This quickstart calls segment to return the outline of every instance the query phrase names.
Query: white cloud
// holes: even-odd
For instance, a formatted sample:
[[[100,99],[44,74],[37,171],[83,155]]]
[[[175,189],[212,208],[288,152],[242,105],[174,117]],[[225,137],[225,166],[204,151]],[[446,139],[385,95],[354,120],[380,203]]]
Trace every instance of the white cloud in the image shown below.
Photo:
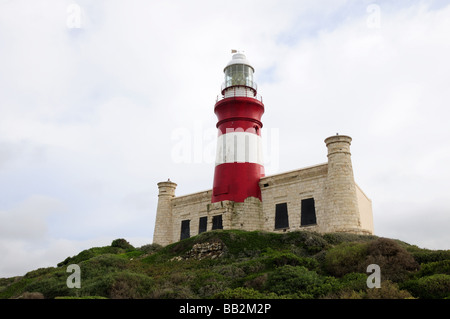
[[[0,211],[0,236],[1,240],[16,239],[38,240],[44,238],[48,230],[47,227],[47,219],[52,213],[56,213],[64,209],[63,204],[57,199],[37,195],[33,195],[9,210],[4,211]]]

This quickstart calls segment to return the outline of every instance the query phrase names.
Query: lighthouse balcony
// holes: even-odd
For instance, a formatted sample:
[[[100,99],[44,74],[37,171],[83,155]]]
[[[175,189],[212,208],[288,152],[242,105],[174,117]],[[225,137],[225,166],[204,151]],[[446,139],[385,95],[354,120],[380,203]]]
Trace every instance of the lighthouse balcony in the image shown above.
[[[257,83],[250,79],[244,79],[240,78],[240,79],[229,78],[229,79],[222,83],[221,88],[222,93],[226,88],[240,86],[247,87],[254,90],[256,93],[257,89]]]
[[[244,86],[230,86],[222,90],[222,95],[221,97],[217,96],[216,102],[223,99],[227,98],[238,97],[246,97],[255,99],[261,102],[262,103],[263,102],[262,97],[261,95],[257,94],[256,90],[250,87]]]

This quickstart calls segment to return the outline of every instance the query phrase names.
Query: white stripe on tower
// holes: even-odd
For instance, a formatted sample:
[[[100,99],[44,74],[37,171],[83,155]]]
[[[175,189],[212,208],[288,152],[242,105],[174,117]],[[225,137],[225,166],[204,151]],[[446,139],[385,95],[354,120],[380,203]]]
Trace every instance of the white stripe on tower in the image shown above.
[[[226,163],[253,163],[263,165],[262,142],[261,137],[256,134],[247,132],[231,132],[218,136],[218,140],[215,166]]]

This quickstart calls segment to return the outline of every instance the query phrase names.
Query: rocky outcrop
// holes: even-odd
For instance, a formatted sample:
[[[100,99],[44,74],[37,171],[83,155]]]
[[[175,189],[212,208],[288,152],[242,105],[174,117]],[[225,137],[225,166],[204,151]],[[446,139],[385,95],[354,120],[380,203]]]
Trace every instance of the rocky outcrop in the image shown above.
[[[178,261],[190,259],[195,259],[200,260],[205,258],[209,258],[213,259],[223,257],[225,245],[221,242],[206,242],[204,243],[198,243],[193,245],[192,249],[187,252],[184,257],[180,256],[177,256],[171,259],[171,261]]]

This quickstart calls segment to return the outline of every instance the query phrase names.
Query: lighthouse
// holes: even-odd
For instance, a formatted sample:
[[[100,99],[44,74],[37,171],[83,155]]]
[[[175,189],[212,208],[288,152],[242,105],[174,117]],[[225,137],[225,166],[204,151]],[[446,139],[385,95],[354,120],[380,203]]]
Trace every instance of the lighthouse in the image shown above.
[[[221,229],[227,230],[236,229],[248,231],[288,232],[295,231],[312,231],[320,233],[339,232],[361,234],[374,234],[373,223],[372,202],[355,182],[350,151],[351,137],[346,135],[334,135],[324,139],[328,151],[327,162],[290,171],[265,176],[264,170],[261,132],[263,125],[261,119],[264,112],[264,106],[253,77],[255,71],[243,52],[233,52],[232,58],[224,69],[224,82],[214,108],[217,119],[217,145],[213,184],[212,189],[179,196],[175,195],[177,184],[169,179],[158,183],[158,200],[153,237],[153,243],[167,245],[209,231]]]
[[[255,70],[243,53],[234,51],[231,60],[224,68],[225,79],[221,89],[221,96],[217,101],[214,108],[218,121],[216,126],[218,130],[217,149],[211,203],[227,200],[237,202],[244,202],[246,198],[251,197],[261,199],[261,190],[259,186],[259,182],[264,173],[261,131],[263,126],[261,119],[264,112],[264,105],[261,97],[258,93],[256,83],[253,76]]]

